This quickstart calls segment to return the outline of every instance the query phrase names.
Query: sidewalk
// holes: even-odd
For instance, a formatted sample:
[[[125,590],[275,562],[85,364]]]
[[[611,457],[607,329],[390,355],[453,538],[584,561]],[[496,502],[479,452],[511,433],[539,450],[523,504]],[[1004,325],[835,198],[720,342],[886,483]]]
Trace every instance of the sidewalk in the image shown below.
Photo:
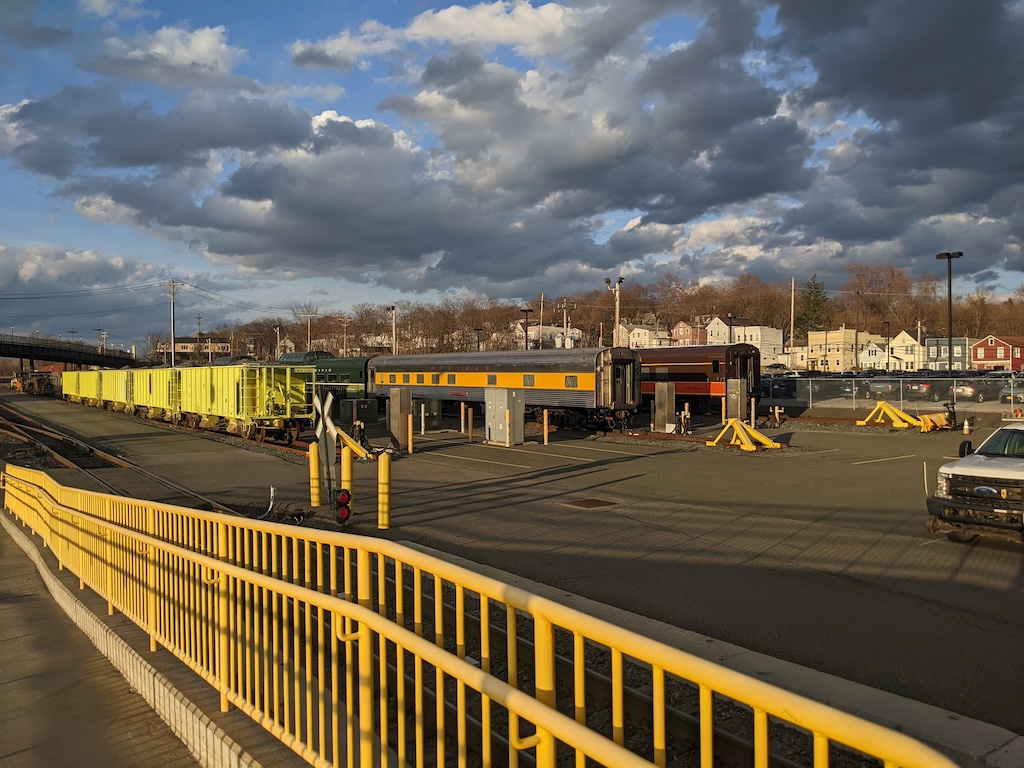
[[[122,615],[106,616],[106,604],[89,590],[78,591],[78,580],[67,571],[57,571],[51,554],[7,512],[0,510],[0,721],[4,729],[0,747],[0,767],[5,768],[131,768],[150,765],[165,768],[187,768],[198,765],[237,768],[270,765],[296,768],[307,764],[247,717],[235,711],[220,714],[217,692],[166,652],[149,653],[147,637]]]

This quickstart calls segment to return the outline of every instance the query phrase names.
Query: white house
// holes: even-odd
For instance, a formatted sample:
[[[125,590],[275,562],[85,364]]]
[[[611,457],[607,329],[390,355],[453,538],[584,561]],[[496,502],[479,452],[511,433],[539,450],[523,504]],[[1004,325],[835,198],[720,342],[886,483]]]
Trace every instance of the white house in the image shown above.
[[[760,350],[762,367],[778,362],[783,352],[783,330],[766,326],[756,325],[746,318],[715,316],[707,325],[707,343],[713,345],[744,343],[751,344]]]
[[[671,336],[667,330],[662,330],[639,324],[619,323],[618,342],[619,346],[634,348],[642,348],[671,346]]]

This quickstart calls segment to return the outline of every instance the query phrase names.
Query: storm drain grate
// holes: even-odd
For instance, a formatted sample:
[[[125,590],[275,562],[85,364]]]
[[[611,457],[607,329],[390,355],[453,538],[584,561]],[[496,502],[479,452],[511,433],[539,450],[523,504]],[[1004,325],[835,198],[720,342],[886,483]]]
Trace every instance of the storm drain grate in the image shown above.
[[[564,502],[566,506],[574,507],[584,509],[590,509],[615,505],[617,503],[608,500],[593,498],[588,499],[582,499],[568,502]]]

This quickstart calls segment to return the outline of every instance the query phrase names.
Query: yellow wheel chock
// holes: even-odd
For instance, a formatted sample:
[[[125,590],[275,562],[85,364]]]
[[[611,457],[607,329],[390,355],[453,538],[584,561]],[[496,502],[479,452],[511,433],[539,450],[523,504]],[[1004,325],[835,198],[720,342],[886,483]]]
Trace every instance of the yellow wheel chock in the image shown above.
[[[894,407],[884,401],[879,401],[865,420],[855,422],[859,426],[865,426],[872,422],[879,424],[884,422],[886,418],[890,419],[894,428],[905,428],[911,426],[922,426],[922,420],[916,417],[910,415]],[[926,431],[923,427],[922,431]]]
[[[743,451],[754,451],[759,449],[755,443],[760,443],[763,447],[774,448],[782,448],[783,444],[771,440],[753,428],[736,418],[731,418],[715,439],[710,441],[706,441],[706,446],[717,446],[726,434],[732,432],[732,436],[729,441],[729,445],[739,446]]]

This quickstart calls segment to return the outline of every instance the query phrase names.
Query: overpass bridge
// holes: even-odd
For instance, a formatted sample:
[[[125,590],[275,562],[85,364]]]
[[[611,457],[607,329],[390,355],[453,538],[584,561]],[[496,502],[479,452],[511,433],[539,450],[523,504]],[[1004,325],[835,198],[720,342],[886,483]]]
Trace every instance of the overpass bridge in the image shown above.
[[[17,336],[9,334],[0,334],[0,357],[17,358],[22,361],[22,370],[25,370],[25,360],[29,363],[29,370],[34,370],[39,362],[62,363],[76,367],[95,366],[115,368],[128,367],[137,367],[141,365],[134,355],[125,351],[99,348],[95,345],[27,336]]]

